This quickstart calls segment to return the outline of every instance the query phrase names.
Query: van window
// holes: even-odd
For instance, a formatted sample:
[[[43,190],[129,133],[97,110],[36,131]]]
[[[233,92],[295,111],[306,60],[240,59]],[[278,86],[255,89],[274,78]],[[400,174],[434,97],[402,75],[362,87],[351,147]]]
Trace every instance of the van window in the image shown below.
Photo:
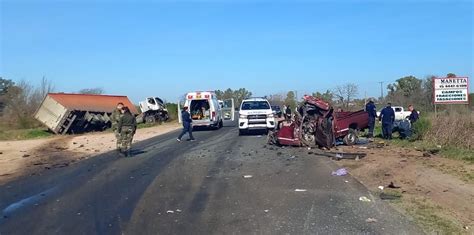
[[[148,103],[154,105],[156,105],[156,103],[154,99],[152,98],[148,98]]]
[[[190,112],[193,120],[203,120],[210,119],[211,117],[210,104],[208,100],[191,100],[190,107]]]
[[[242,104],[241,110],[255,110],[270,109],[270,105],[265,101],[247,101]]]
[[[401,112],[403,110],[400,108],[395,108],[395,112]]]

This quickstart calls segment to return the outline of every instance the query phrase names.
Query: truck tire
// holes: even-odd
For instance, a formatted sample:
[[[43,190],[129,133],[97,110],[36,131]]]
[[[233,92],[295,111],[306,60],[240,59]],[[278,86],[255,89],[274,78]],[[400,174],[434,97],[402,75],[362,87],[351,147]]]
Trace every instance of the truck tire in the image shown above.
[[[357,143],[358,139],[358,135],[357,130],[353,129],[350,129],[348,134],[343,138],[343,143],[348,146],[351,146]]]
[[[145,122],[148,123],[155,123],[156,119],[155,116],[151,115],[145,117]]]

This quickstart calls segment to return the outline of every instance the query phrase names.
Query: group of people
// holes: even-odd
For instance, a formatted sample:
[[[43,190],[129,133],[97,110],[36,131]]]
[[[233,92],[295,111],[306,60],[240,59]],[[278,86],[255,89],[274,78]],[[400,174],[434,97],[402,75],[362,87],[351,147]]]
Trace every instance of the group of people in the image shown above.
[[[377,115],[376,107],[374,101],[370,100],[366,105],[366,110],[369,115],[369,130],[368,135],[369,139],[373,139],[374,135],[375,124],[377,117],[382,124],[382,134],[383,138],[388,140],[392,139],[392,131],[395,120],[395,112],[392,107],[391,103],[387,103],[386,107],[382,109],[380,115]],[[411,124],[414,124],[419,118],[419,113],[415,110],[413,105],[409,105],[409,111],[411,112],[408,118]]]
[[[116,145],[117,151],[121,154],[126,157],[131,157],[131,147],[134,135],[135,135],[137,127],[137,122],[135,116],[131,112],[129,108],[122,103],[118,103],[116,108],[113,112],[111,116],[112,128],[115,134],[116,140]]]

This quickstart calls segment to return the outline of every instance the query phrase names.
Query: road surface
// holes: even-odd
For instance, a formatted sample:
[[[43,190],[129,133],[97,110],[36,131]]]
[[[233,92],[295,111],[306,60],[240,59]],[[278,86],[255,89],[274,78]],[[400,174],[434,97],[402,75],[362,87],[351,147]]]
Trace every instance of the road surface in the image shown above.
[[[177,131],[141,142],[134,146],[135,158],[121,158],[112,152],[62,168],[47,170],[42,175],[30,176],[0,187],[0,209],[3,215],[0,221],[0,234],[225,234],[420,234],[420,230],[407,219],[383,202],[373,197],[366,188],[350,176],[338,177],[330,175],[337,167],[331,160],[321,156],[309,155],[306,149],[270,147],[265,145],[266,138],[258,135],[238,136],[238,130],[235,126],[229,125],[219,130],[194,132],[197,142],[176,142]],[[364,195],[373,201],[364,203],[358,199]],[[370,218],[377,219],[373,224],[365,221]]]

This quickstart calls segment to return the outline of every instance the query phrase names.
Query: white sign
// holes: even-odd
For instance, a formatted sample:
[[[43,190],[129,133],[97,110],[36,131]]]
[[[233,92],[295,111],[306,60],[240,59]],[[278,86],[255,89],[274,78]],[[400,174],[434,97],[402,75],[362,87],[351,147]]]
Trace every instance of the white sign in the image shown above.
[[[454,78],[434,78],[433,81],[434,88],[434,92],[433,96],[435,104],[469,104],[469,86],[468,77],[456,77]]]

